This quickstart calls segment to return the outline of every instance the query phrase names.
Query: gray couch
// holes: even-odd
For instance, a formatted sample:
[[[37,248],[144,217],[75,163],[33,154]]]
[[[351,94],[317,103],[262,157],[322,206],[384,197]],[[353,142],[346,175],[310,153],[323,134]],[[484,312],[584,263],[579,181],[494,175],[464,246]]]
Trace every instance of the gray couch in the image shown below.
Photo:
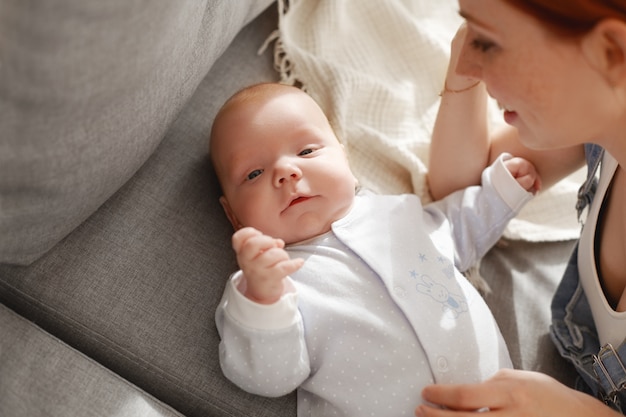
[[[260,55],[256,52],[277,25],[276,5],[269,0],[204,1],[186,0],[77,0],[35,1],[0,0],[0,416],[295,416],[295,394],[271,400],[244,393],[224,379],[219,365],[214,313],[227,277],[237,267],[230,246],[231,229],[218,204],[218,187],[207,157],[207,139],[213,116],[225,99],[238,89],[253,82],[277,80],[270,51]],[[534,243],[512,242],[492,249],[480,268],[494,291],[486,296],[498,319],[517,367],[545,371],[570,384],[572,375],[557,356],[548,339],[549,301],[573,242]]]

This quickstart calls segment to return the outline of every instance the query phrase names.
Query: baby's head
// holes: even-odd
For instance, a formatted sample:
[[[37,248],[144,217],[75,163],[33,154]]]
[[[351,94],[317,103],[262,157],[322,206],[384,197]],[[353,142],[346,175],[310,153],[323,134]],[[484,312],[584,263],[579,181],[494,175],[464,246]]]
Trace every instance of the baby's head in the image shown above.
[[[310,96],[297,88],[273,83],[254,85],[238,92],[226,102],[215,118],[210,138],[210,155],[223,191],[220,201],[234,229],[251,226],[270,236],[283,239],[287,244],[304,240],[329,231],[332,223],[347,214],[353,203],[357,181],[351,171],[344,151],[322,110]]]

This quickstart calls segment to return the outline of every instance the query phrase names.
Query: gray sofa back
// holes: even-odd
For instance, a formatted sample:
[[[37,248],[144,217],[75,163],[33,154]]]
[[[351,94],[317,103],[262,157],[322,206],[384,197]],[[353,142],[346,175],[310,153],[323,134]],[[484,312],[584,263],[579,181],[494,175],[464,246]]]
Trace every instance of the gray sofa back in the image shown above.
[[[272,2],[267,0],[208,1],[186,0],[81,0],[29,1],[0,0],[0,226],[0,263],[29,264],[41,256],[87,218],[130,178],[154,151],[181,110],[216,60],[243,26]]]

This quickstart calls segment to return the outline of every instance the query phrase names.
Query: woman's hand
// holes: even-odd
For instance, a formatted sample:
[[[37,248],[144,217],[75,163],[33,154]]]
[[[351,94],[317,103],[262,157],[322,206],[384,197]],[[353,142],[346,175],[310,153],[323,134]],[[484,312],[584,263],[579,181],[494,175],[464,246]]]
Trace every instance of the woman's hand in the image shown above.
[[[475,384],[447,385],[432,385],[424,388],[422,395],[425,402],[434,405],[420,405],[414,414],[419,417],[476,417],[478,411],[486,411],[491,415],[517,417],[555,417],[559,416],[568,417],[616,417],[621,415],[593,397],[565,386],[547,375],[535,372],[505,369],[500,371],[486,382]]]
[[[479,80],[458,74],[457,69],[458,61],[464,45],[466,41],[467,29],[466,23],[462,23],[462,24],[457,31],[451,43],[451,53],[445,81],[444,92],[445,90],[452,91],[466,91],[471,88],[474,87]]]

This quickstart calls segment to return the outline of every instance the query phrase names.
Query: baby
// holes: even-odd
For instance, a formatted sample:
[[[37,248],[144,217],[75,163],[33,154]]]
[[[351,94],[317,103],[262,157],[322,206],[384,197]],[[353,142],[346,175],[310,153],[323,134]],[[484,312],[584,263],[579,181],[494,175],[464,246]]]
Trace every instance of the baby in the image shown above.
[[[217,115],[211,132],[210,155],[224,194],[219,200],[235,230],[232,241],[240,269],[229,279],[215,319],[221,337],[220,358],[224,375],[247,392],[267,396],[281,396],[298,388],[298,416],[413,416],[423,387],[433,383],[466,383],[484,380],[512,362],[497,326],[485,302],[460,272],[475,264],[499,239],[504,228],[538,188],[539,180],[533,165],[523,159],[504,154],[482,173],[482,185],[465,189],[424,207],[416,195],[377,195],[359,191],[343,148],[320,107],[306,93],[294,87],[269,83],[251,86],[229,98]]]

